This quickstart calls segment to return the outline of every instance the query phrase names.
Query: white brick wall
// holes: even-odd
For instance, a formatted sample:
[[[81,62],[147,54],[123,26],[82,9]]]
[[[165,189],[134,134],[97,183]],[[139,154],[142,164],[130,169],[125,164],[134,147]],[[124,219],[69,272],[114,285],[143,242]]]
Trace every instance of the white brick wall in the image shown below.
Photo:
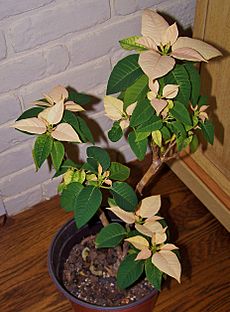
[[[52,0],[0,0],[0,215],[6,210],[9,215],[15,214],[35,204],[56,194],[56,187],[61,178],[50,180],[52,176],[46,163],[39,172],[35,173],[31,152],[31,148],[33,144],[33,136],[27,136],[9,127],[23,110],[31,106],[31,102],[57,84],[69,85],[80,91],[85,91],[102,98],[105,92],[106,83],[112,67],[119,58],[123,57],[126,53],[119,48],[118,40],[135,34],[139,34],[141,21],[140,16],[142,9],[151,7],[177,20],[184,29],[192,25],[194,16],[195,0]],[[103,104],[101,100],[85,114],[100,125],[101,135],[97,143],[113,150],[118,149],[127,161],[135,158],[124,139],[114,145],[108,142],[106,133],[112,123],[103,116]],[[83,158],[87,145],[83,145],[78,152],[78,157]]]

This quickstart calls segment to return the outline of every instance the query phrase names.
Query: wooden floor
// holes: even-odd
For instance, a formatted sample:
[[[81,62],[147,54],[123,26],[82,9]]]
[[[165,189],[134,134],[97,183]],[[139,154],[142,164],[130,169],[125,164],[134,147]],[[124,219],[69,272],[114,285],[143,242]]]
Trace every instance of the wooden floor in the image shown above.
[[[180,248],[182,257],[183,275],[181,285],[173,280],[166,282],[154,310],[156,312],[230,312],[230,242],[229,235],[223,227],[173,173],[166,166],[158,176],[148,194],[156,194],[161,193],[163,197],[163,214],[167,220],[171,231],[172,238]],[[70,214],[66,214],[59,206],[59,201],[57,197],[8,220],[4,226],[0,228],[0,312],[66,312],[71,311],[71,307],[67,300],[56,291],[50,280],[47,270],[47,251],[51,238],[59,227],[70,218]],[[135,168],[135,173],[139,170],[138,163]]]

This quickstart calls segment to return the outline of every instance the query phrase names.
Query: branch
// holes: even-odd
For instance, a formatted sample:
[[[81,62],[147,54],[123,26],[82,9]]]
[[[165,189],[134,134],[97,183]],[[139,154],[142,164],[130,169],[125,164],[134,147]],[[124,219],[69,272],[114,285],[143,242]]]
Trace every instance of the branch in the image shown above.
[[[102,223],[102,224],[104,227],[110,224],[109,223],[109,222],[103,210],[100,208],[99,211],[99,218]]]
[[[157,172],[161,166],[162,164],[162,162],[159,157],[158,159],[153,159],[152,163],[145,174],[144,175],[138,183],[136,187],[136,192],[138,192],[141,196],[143,191],[143,190],[146,185],[147,185],[150,180]]]
[[[171,142],[168,146],[166,150],[163,154],[162,157],[165,158],[169,152],[173,149],[176,144],[176,140],[172,142]]]

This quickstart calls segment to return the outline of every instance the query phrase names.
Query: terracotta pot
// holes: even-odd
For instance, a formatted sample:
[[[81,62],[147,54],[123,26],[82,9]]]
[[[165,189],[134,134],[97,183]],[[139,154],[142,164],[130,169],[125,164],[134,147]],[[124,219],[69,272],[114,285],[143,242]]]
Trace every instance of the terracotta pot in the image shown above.
[[[155,303],[158,295],[158,291],[154,289],[151,293],[144,297],[140,300],[130,304],[124,306],[112,307],[102,307],[91,304],[80,300],[75,297],[63,286],[62,279],[63,266],[73,246],[81,241],[83,237],[86,237],[92,234],[96,234],[102,226],[100,221],[96,222],[92,226],[88,225],[84,227],[79,230],[76,229],[75,221],[72,219],[64,225],[57,233],[53,240],[49,249],[48,256],[48,267],[50,276],[56,286],[61,293],[70,300],[74,311],[81,312],[95,312],[102,311],[107,312],[111,311],[128,312],[152,312]]]

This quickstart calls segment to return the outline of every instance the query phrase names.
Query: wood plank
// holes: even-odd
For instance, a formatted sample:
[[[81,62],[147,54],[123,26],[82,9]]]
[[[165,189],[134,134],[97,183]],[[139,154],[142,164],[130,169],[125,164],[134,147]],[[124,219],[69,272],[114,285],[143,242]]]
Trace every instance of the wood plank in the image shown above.
[[[202,94],[209,96],[208,103],[210,106],[210,118],[213,122],[215,126],[215,140],[213,146],[204,144],[201,147],[192,157],[208,175],[214,179],[219,186],[226,194],[230,194],[230,120],[228,112],[229,103],[229,89],[228,82],[230,75],[230,41],[225,39],[230,37],[230,25],[229,21],[230,13],[230,4],[229,0],[217,1],[219,0],[198,0],[197,3],[194,27],[194,37],[204,40],[220,49],[223,53],[223,57],[211,61],[207,64],[202,63],[200,67],[201,80],[202,84],[201,88]]]
[[[223,227],[210,213],[193,194],[168,168],[164,167],[145,194],[163,194],[163,214],[168,222],[173,241],[179,246],[182,256],[183,275],[181,285],[171,279],[166,282],[158,299],[154,312],[169,312],[173,311],[184,312],[205,311],[226,312],[230,310],[230,293],[229,280],[230,266],[229,235]],[[8,312],[41,312],[71,312],[71,306],[63,296],[57,292],[48,275],[47,268],[47,251],[52,237],[56,231],[70,216],[59,207],[59,201],[57,197],[49,201],[42,203],[27,211],[8,220],[4,227],[0,228],[0,257],[1,261],[0,270],[0,293],[1,311]],[[134,184],[146,168],[147,162],[142,167],[140,161],[131,165],[133,173],[138,174],[133,180]]]

